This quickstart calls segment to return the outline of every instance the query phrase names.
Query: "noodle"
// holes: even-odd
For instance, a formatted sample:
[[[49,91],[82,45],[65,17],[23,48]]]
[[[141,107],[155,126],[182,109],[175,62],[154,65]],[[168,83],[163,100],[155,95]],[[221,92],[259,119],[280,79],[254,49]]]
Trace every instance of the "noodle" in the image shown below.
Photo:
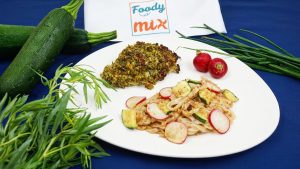
[[[208,104],[199,98],[199,92],[206,89],[209,89],[208,82],[213,83],[203,78],[199,84],[194,84],[194,83],[190,85],[191,91],[185,96],[178,97],[172,94],[168,99],[160,97],[159,93],[158,93],[147,99],[147,100],[133,108],[132,109],[136,111],[137,130],[144,130],[150,133],[159,135],[164,138],[164,131],[168,123],[176,121],[185,124],[187,128],[188,132],[188,136],[198,135],[204,133],[215,132],[208,120],[209,113],[214,109],[218,109],[222,111],[227,116],[231,124],[235,117],[234,113],[230,109],[233,105],[234,101],[227,98],[221,93],[223,92],[217,93],[211,92],[210,94],[212,98]],[[168,115],[168,117],[164,119],[158,119],[151,117],[147,111],[147,103],[156,103],[160,109]],[[204,122],[194,117],[195,113],[199,113],[205,117]]]

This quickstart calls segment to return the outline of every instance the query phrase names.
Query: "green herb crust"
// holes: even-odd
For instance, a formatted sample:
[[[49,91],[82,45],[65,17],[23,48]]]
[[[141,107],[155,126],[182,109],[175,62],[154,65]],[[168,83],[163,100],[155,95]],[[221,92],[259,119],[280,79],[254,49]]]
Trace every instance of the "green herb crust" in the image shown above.
[[[142,42],[137,42],[136,44],[130,45],[121,52],[115,62],[105,67],[103,73],[102,71],[101,77],[112,85],[112,86],[122,88],[130,86],[138,86],[143,85],[148,89],[152,89],[156,83],[156,82],[164,79],[168,73],[172,72],[179,73],[180,69],[179,65],[176,63],[179,57],[178,58],[177,54],[171,51],[166,47],[162,45]]]

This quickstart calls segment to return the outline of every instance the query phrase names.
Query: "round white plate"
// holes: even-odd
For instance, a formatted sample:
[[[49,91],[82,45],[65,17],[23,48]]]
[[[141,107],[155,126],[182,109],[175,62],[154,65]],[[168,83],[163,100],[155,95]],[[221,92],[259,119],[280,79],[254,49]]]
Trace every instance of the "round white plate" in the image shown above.
[[[96,137],[114,145],[130,150],[143,153],[160,156],[184,158],[201,158],[221,156],[236,153],[246,150],[259,144],[268,138],[274,131],[278,125],[280,113],[278,103],[272,91],[262,79],[250,68],[239,60],[235,58],[223,56],[217,54],[211,53],[211,57],[220,57],[225,59],[229,68],[228,73],[222,78],[217,80],[212,78],[208,73],[201,73],[196,71],[193,66],[192,61],[195,56],[195,51],[179,48],[180,46],[221,51],[211,46],[202,43],[184,39],[142,39],[142,41],[162,44],[166,46],[177,53],[181,58],[178,62],[180,66],[181,70],[179,74],[168,74],[164,80],[157,83],[153,90],[148,90],[143,87],[129,87],[115,91],[104,88],[111,101],[103,105],[102,109],[95,109],[93,98],[93,93],[89,90],[89,104],[84,103],[84,97],[82,92],[75,96],[76,102],[83,107],[87,107],[89,112],[95,117],[107,115],[107,120],[112,119],[114,120],[102,128],[97,132]],[[182,145],[174,144],[155,134],[151,134],[145,131],[131,130],[123,126],[121,118],[121,110],[126,108],[125,103],[126,99],[132,96],[145,96],[149,97],[158,92],[161,88],[175,85],[178,81],[189,78],[192,79],[200,79],[201,75],[217,83],[220,87],[229,89],[235,93],[240,99],[232,108],[236,115],[236,118],[227,133],[223,135],[211,133],[195,136],[190,136]],[[90,65],[98,76],[103,70],[105,66],[110,64],[117,58],[119,53],[130,44],[134,44],[136,41],[131,41],[123,42],[106,47],[91,54],[79,62],[77,65]],[[82,91],[82,86],[77,84],[77,90]]]

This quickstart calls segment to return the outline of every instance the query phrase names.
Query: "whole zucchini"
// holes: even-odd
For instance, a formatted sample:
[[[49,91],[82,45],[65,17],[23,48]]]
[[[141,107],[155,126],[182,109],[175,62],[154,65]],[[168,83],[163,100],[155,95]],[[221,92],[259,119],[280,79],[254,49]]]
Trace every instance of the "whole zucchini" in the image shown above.
[[[12,62],[4,72],[0,78],[0,96],[6,93],[10,96],[14,96],[20,94],[28,94],[39,80],[39,77],[36,72],[42,73],[47,70],[55,58],[60,52],[73,31],[74,20],[76,19],[77,13],[79,9],[83,2],[83,0],[72,0],[69,4],[60,8],[55,9],[49,12],[48,15],[44,17],[35,30],[33,31],[28,39]]]
[[[32,26],[9,25],[0,24],[0,55],[8,57],[14,57],[19,51],[36,27]],[[92,46],[111,40],[116,38],[116,31],[98,33],[94,33],[88,32],[82,29],[75,29],[66,43],[63,48],[62,52],[65,54],[79,54],[84,53],[91,50]]]

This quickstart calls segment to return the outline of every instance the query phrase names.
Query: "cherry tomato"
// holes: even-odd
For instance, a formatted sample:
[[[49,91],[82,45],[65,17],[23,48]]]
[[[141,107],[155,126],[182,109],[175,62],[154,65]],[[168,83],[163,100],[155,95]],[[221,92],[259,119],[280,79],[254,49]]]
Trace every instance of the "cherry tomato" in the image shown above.
[[[215,58],[211,60],[208,67],[208,71],[209,71],[212,77],[217,78],[217,79],[222,77],[227,73],[228,69],[228,67],[226,63],[223,59],[219,58]]]
[[[197,68],[195,69],[201,72],[208,72],[208,67],[211,60],[211,56],[207,53],[204,53],[200,52],[193,60],[194,67]]]

